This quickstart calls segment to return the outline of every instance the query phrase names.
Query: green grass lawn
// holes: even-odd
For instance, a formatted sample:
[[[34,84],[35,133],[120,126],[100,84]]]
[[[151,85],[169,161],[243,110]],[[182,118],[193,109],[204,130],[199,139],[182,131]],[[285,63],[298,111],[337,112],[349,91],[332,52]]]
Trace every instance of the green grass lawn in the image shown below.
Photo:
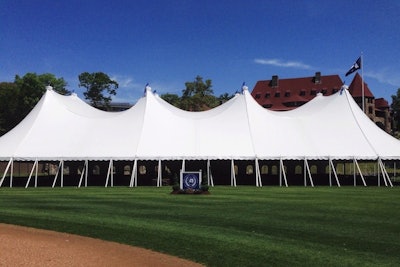
[[[306,187],[230,187],[218,186],[210,189],[211,195],[170,195],[171,187],[142,187],[134,188],[117,187],[111,188],[21,188],[0,188],[0,222],[29,226],[89,236],[143,247],[193,260],[209,266],[400,266],[400,188],[372,187]]]

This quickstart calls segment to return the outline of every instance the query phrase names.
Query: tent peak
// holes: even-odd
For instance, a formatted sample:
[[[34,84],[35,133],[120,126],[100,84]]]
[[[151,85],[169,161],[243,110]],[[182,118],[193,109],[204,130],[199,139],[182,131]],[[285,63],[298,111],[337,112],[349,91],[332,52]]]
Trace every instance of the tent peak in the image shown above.
[[[48,84],[45,88],[46,90],[51,91],[53,90],[53,87],[49,85]]]
[[[248,91],[248,88],[244,82],[242,85],[242,92],[247,91]]]

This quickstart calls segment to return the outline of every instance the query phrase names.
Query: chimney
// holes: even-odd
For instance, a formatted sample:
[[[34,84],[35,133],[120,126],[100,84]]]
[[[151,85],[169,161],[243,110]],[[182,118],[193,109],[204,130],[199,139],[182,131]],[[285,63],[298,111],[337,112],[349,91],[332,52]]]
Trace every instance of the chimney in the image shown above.
[[[314,78],[314,83],[316,84],[320,84],[321,82],[321,72],[316,72]]]
[[[278,87],[278,75],[274,75],[273,74],[272,79],[270,82],[270,86],[273,87]]]

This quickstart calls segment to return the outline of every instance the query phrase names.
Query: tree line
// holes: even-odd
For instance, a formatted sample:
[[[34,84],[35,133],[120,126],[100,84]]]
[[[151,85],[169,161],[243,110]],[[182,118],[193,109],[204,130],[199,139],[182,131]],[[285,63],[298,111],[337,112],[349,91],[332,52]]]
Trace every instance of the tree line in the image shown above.
[[[73,92],[67,89],[67,83],[63,77],[59,78],[50,73],[41,74],[31,73],[27,73],[23,76],[15,75],[14,82],[0,82],[0,136],[6,133],[22,121],[39,101],[45,92],[47,86],[52,86],[53,90],[63,95],[69,95]],[[197,76],[194,81],[185,83],[185,88],[180,96],[176,94],[162,94],[160,97],[175,106],[182,109],[192,111],[200,111],[213,108],[233,97],[233,95],[223,94],[218,97],[214,96],[212,85],[212,81],[209,79],[203,81],[203,77]],[[96,108],[104,110],[109,110],[112,99],[117,93],[119,85],[117,81],[113,80],[106,74],[102,72],[96,72],[92,73],[84,72],[78,76],[79,83],[78,86],[85,89],[83,95],[90,105]]]

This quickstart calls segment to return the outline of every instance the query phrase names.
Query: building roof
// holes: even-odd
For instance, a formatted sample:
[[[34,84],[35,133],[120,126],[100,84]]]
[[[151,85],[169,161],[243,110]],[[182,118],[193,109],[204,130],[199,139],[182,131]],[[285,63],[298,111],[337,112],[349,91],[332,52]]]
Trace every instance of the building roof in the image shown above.
[[[349,91],[354,98],[361,97],[362,97],[362,77],[357,73],[356,73],[349,87]],[[364,82],[364,96],[367,97],[374,98],[374,96],[370,90],[367,84],[367,83]]]
[[[333,94],[340,90],[343,83],[341,79],[338,75],[328,75],[322,76],[320,72],[316,72],[315,76],[299,78],[294,78],[280,79],[277,75],[273,75],[271,80],[263,80],[257,82],[251,94],[259,104],[272,110],[290,110],[299,106],[309,101],[315,97],[317,93],[321,93],[326,96]]]
[[[379,98],[375,99],[375,107],[378,109],[383,109],[390,108],[388,101],[383,98]]]

